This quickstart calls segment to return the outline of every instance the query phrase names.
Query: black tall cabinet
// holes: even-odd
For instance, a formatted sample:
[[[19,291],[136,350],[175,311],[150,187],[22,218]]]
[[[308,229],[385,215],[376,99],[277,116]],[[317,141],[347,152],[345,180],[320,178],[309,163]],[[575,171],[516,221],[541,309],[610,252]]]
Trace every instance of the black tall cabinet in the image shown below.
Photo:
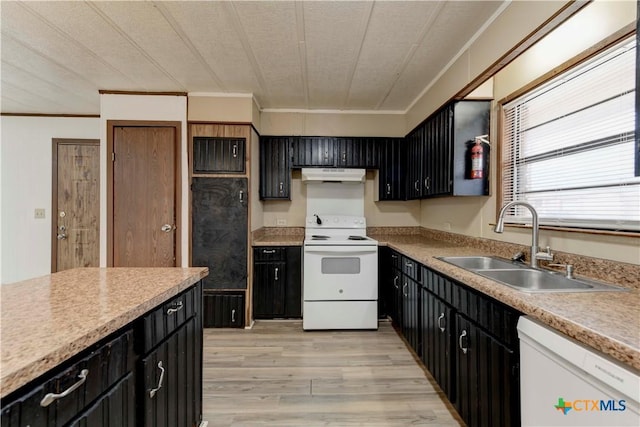
[[[209,274],[204,280],[204,289],[247,289],[247,221],[248,213],[247,178],[193,178],[192,183],[192,265],[209,267]]]

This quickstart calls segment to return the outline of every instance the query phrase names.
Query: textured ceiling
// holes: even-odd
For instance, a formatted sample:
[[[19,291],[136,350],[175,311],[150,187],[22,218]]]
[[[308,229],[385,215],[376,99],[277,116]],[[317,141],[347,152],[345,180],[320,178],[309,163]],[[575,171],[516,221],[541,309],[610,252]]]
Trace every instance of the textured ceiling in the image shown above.
[[[253,93],[262,108],[404,111],[499,8],[503,1],[232,1],[26,2],[2,1],[0,5],[1,57],[1,112],[13,113],[99,114],[99,90],[137,91]]]

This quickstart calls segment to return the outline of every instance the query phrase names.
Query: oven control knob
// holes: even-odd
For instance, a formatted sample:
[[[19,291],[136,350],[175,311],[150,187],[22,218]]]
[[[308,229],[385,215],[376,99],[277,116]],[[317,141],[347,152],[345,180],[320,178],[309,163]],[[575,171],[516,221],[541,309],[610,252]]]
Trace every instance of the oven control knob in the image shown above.
[[[334,218],[334,222],[337,223],[338,223],[339,219],[338,218]]]
[[[340,289],[339,292],[341,295],[343,293],[343,289]]]

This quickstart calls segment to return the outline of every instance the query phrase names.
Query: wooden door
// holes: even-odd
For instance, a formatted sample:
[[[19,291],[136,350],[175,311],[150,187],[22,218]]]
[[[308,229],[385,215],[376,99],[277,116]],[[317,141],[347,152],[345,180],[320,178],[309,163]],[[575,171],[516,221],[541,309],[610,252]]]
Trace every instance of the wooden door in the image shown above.
[[[130,126],[113,126],[113,212],[112,241],[113,266],[122,267],[170,267],[176,265],[176,204],[177,196],[176,173],[178,161],[176,146],[176,127]]]
[[[97,267],[99,263],[99,219],[100,211],[99,188],[100,165],[99,140],[53,139],[53,154],[52,235],[52,272],[79,267]]]

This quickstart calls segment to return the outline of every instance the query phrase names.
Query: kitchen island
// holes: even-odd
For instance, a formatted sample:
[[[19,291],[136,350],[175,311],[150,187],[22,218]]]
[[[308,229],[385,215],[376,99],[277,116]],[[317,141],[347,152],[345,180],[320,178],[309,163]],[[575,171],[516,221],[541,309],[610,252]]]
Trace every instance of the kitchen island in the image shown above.
[[[169,403],[163,393],[170,394],[171,372],[163,385],[159,375],[169,369],[172,360],[164,360],[164,365],[157,359],[178,350],[172,362],[185,364],[185,372],[192,377],[187,383],[192,390],[188,398],[201,400],[201,360],[202,354],[201,281],[208,273],[208,268],[81,268],[1,286],[1,326],[0,388],[3,402],[2,423],[10,425],[22,405],[26,409],[36,399],[40,418],[50,419],[65,411],[54,407],[68,399],[77,400],[73,405],[66,404],[79,412],[65,415],[69,420],[82,418],[82,409],[100,411],[102,395],[114,400],[110,393],[121,386],[125,391],[117,395],[136,397],[135,410],[128,407],[123,426],[152,416],[154,405]],[[70,396],[47,403],[41,399],[48,393],[60,393],[78,382],[86,382],[86,386],[79,387],[75,397]],[[155,392],[151,407],[144,401],[145,389],[157,388],[165,390]],[[190,417],[201,417],[201,404],[190,411]],[[158,419],[150,424],[163,425]],[[99,383],[95,390],[91,391],[93,383]],[[179,407],[175,413],[185,416]],[[139,384],[148,380],[154,384]]]

